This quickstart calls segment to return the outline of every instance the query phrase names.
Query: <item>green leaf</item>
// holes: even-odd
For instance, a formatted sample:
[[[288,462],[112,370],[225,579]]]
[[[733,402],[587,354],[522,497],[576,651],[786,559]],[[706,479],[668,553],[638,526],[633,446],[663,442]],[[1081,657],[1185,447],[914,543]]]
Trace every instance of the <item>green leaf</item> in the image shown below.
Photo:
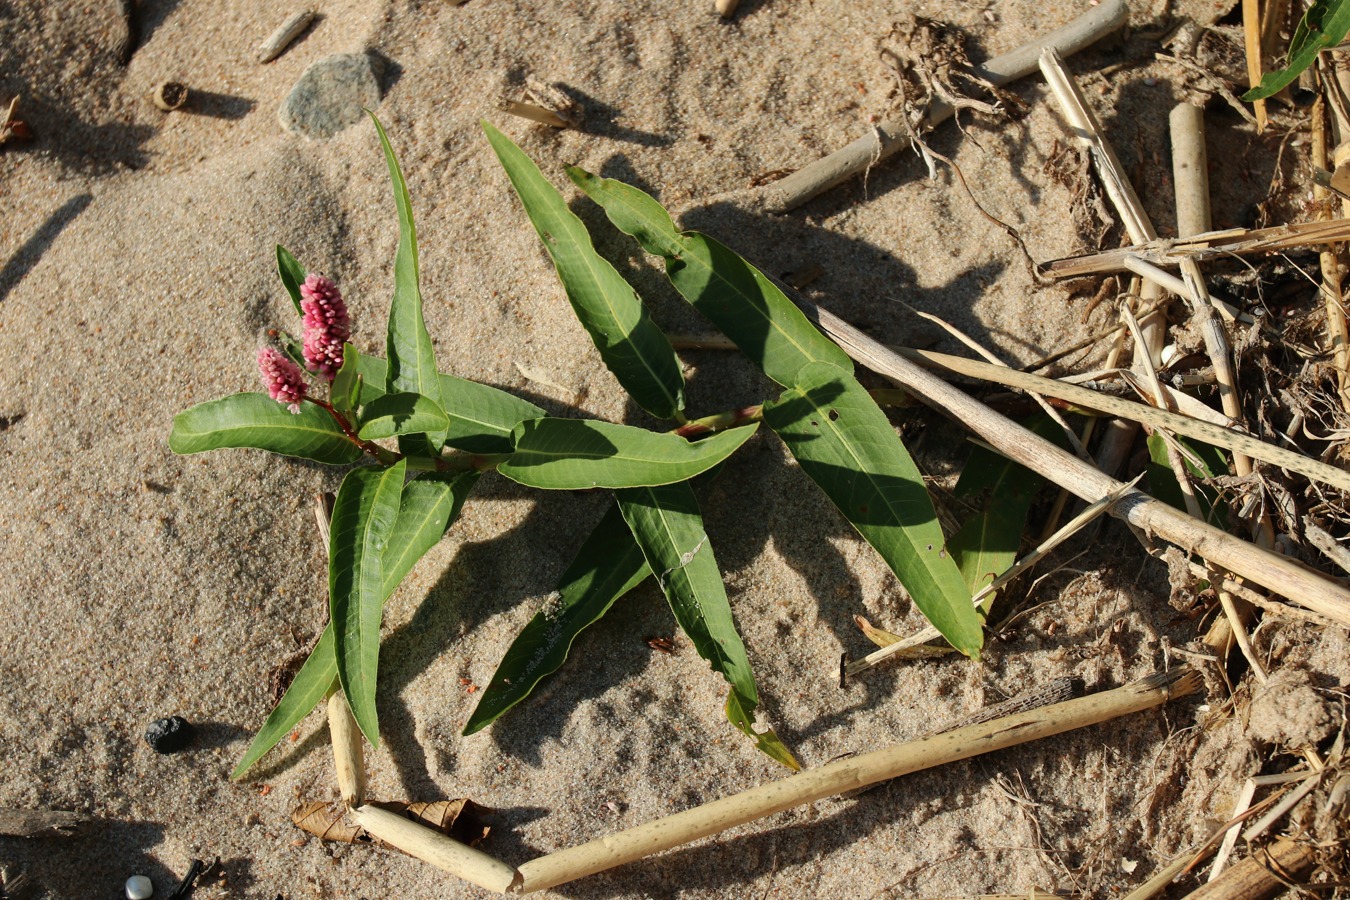
[[[1350,0],[1314,0],[1297,27],[1290,43],[1287,62],[1284,68],[1265,74],[1259,85],[1242,95],[1243,101],[1252,102],[1269,98],[1297,79],[1300,74],[1311,66],[1320,52],[1340,44],[1350,32]]]
[[[830,365],[814,363],[801,370],[799,384],[763,407],[764,420],[784,441],[801,466],[885,560],[929,620],[957,650],[977,659],[983,635],[964,580],[944,546],[943,535],[921,476],[887,418],[853,377]]]
[[[512,434],[517,425],[526,420],[546,416],[544,410],[507,392],[473,381],[442,373],[439,378],[444,409],[450,422],[445,441],[446,445],[472,453],[485,454],[509,453],[514,448]],[[370,403],[384,395],[386,362],[378,357],[364,356],[361,361],[360,371],[363,377],[361,403]]]
[[[756,431],[757,424],[726,430],[692,444],[676,434],[650,432],[638,428],[591,420],[546,418],[523,421],[513,432],[515,451],[496,468],[499,473],[522,484],[543,489],[568,490],[635,487],[666,484],[691,478],[727,458]]]
[[[1206,522],[1221,528],[1227,527],[1227,510],[1217,491],[1197,481],[1230,473],[1228,460],[1217,447],[1173,436],[1184,449],[1183,458],[1184,464],[1192,479],[1197,499]],[[1154,434],[1148,437],[1147,445],[1151,457],[1147,467],[1149,491],[1157,498],[1182,511],[1187,509],[1180,485],[1171,464],[1165,441],[1160,435]]]
[[[397,521],[407,461],[402,460],[387,469],[367,467],[349,471],[338,492],[332,516],[329,560],[330,614],[335,626],[335,649],[339,679],[357,724],[373,746],[378,746],[379,734],[376,707],[376,689],[382,608],[384,599],[382,562]]]
[[[693,492],[687,481],[662,486],[633,488],[616,492],[619,508],[668,600],[677,621],[702,657],[731,684],[733,699],[728,701],[727,713],[734,725],[755,739],[758,747],[786,766],[800,768],[771,731],[766,739],[750,727],[758,700],[756,686],[746,651],[734,623],[722,578]]]
[[[987,492],[981,511],[969,519],[947,542],[947,549],[956,563],[972,596],[1015,563],[1031,503],[1045,481],[1039,475],[986,447],[977,445],[972,449],[953,493],[959,498],[970,499]],[[1047,416],[1038,416],[1027,423],[1028,430],[1062,445],[1066,443],[1062,430]],[[987,612],[995,596],[991,594],[981,605]]]
[[[301,404],[299,413],[291,413],[287,406],[261,393],[239,393],[194,406],[175,416],[168,446],[176,453],[188,454],[223,448],[254,448],[335,465],[351,464],[361,457],[362,451],[346,437],[328,412],[312,404]]]
[[[343,349],[343,364],[335,376],[330,389],[330,401],[334,407],[345,414],[349,414],[358,408],[360,400],[362,378],[360,377],[361,353],[348,342]]]
[[[571,179],[602,207],[615,226],[637,239],[647,252],[664,257],[667,275],[680,294],[724,333],[772,379],[783,386],[795,385],[802,367],[814,362],[825,362],[851,373],[851,360],[836,344],[819,332],[789,298],[763,274],[723,244],[697,232],[678,232],[669,214],[653,198],[638,189],[615,180],[596,177],[574,166],[567,170]]]
[[[526,154],[494,127],[484,121],[481,125],[552,260],[574,312],[592,338],[603,359],[625,390],[646,410],[659,418],[678,418],[684,407],[684,380],[675,353],[664,333],[651,320],[635,291],[609,262],[598,254],[583,223],[570,210],[561,195]]]
[[[728,694],[725,710],[728,720],[755,742],[756,748],[784,766],[796,771],[800,771],[800,764],[787,746],[771,729],[760,732],[753,729],[753,712],[747,712],[746,700],[733,688]],[[749,709],[753,710],[755,704],[749,704]]]
[[[302,315],[300,287],[307,277],[306,271],[289,251],[280,245],[276,245],[276,252],[278,273],[282,282],[292,301],[297,314]]]
[[[423,315],[417,242],[410,197],[396,157],[381,123],[370,113],[383,149],[398,211],[400,237],[394,263],[395,286],[389,313],[386,344],[386,354],[389,361],[384,388],[386,393],[409,392],[429,397],[444,410],[446,405],[440,393],[440,386],[433,348]],[[444,441],[443,435],[433,434],[428,437],[401,435],[398,448],[406,455],[430,456],[439,450]]]
[[[443,431],[449,426],[449,420],[445,413],[435,401],[422,395],[401,392],[397,393],[387,393],[363,407],[357,436],[365,440],[375,440],[399,435],[420,434]]]
[[[452,476],[442,473],[423,473],[406,485],[400,500],[399,514],[382,562],[384,603],[388,599],[419,558],[437,543],[457,517],[466,498],[479,477],[477,471]],[[237,780],[294,728],[337,684],[336,637],[331,620],[278,704],[270,713],[230,777]]]
[[[524,699],[545,679],[562,666],[577,635],[604,616],[618,599],[647,578],[652,573],[617,507],[613,505],[589,536],[562,577],[556,592],[545,601],[542,609],[525,626],[505,654],[463,732],[466,736],[481,730]]]

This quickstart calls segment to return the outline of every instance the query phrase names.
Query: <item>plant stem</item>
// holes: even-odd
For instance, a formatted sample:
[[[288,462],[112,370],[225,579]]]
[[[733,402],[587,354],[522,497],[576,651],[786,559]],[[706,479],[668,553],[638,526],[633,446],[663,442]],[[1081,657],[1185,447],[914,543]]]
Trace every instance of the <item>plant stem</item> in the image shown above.
[[[328,411],[345,435],[350,441],[384,465],[388,466],[396,463],[404,457],[400,454],[386,449],[370,441],[361,439],[345,416],[333,407],[330,402],[307,396],[305,399]]]

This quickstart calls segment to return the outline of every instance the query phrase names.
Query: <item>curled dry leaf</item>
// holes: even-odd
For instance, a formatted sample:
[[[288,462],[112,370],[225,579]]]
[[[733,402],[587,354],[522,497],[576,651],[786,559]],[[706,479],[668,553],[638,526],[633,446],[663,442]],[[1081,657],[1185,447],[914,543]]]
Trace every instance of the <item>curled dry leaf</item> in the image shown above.
[[[469,846],[475,846],[488,836],[490,828],[482,822],[488,810],[468,799],[460,799],[410,803],[392,802],[379,802],[371,804],[406,817],[427,826]],[[295,826],[324,840],[352,843],[373,843],[374,839],[363,829],[345,816],[345,810],[340,803],[316,801],[304,804],[293,812],[292,819]]]

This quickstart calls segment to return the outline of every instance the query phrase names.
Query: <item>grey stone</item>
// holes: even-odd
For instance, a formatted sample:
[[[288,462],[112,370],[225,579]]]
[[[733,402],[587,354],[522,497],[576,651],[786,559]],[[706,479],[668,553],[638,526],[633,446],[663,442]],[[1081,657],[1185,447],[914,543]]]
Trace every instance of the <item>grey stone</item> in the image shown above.
[[[281,105],[278,114],[281,125],[287,130],[313,139],[327,138],[356,123],[364,117],[363,109],[375,109],[380,103],[380,88],[371,57],[366,53],[333,54],[315,62],[306,69]]]

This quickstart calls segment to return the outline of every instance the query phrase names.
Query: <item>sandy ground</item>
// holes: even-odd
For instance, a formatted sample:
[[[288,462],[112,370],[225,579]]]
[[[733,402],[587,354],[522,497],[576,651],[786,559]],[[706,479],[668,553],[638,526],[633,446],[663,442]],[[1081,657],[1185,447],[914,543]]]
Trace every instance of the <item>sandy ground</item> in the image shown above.
[[[0,150],[0,503],[8,537],[0,546],[0,689],[1,805],[80,810],[98,821],[83,838],[37,842],[0,838],[0,863],[24,864],[60,898],[113,898],[140,871],[165,895],[193,858],[220,858],[228,878],[198,890],[202,897],[470,897],[484,894],[399,854],[310,840],[289,824],[293,806],[336,794],[322,719],[314,715],[241,784],[227,776],[269,708],[272,670],[307,647],[325,623],[325,565],[309,508],[314,491],[336,489],[340,472],[245,450],[176,458],[165,444],[173,415],[194,403],[257,386],[253,357],[270,329],[298,327],[271,264],[277,242],[339,282],[353,309],[358,347],[378,350],[391,286],[397,223],[375,134],[364,122],[322,142],[283,133],[275,110],[302,70],[329,53],[374,50],[386,61],[380,114],[406,170],[420,233],[427,322],[443,369],[521,393],[553,412],[653,424],[625,400],[570,312],[548,262],[476,124],[492,117],[561,184],[565,162],[634,182],[774,274],[822,265],[811,295],[888,342],[957,348],[900,303],[939,313],[1011,360],[1027,362],[1102,327],[1105,309],[1082,321],[1086,296],[1036,288],[1011,243],[952,184],[907,155],[783,218],[751,214],[736,199],[759,174],[797,167],[865,133],[869,116],[888,114],[893,73],[877,52],[898,8],[880,0],[744,0],[734,23],[717,19],[708,0],[496,0],[321,3],[322,20],[275,63],[257,65],[254,48],[286,14],[241,0],[142,0],[140,44],[125,69],[115,62],[121,26],[114,5],[19,2],[0,12],[0,100],[17,93],[37,139]],[[643,586],[574,646],[572,663],[526,704],[472,739],[458,733],[511,639],[547,596],[606,501],[602,496],[543,495],[490,476],[387,607],[380,703],[385,742],[370,758],[372,795],[393,800],[468,796],[496,810],[488,850],[511,864],[783,775],[724,722],[723,685],[679,635],[673,656],[652,651],[643,638],[677,631],[655,587]],[[806,808],[558,889],[565,897],[911,897],[1058,888],[1108,896],[1140,880],[1224,818],[1259,749],[1238,719],[1201,733],[1194,701]],[[840,656],[869,650],[851,616],[908,631],[920,618],[881,563],[765,433],[700,497],[764,700],[763,714],[807,766],[923,733],[1058,674],[1108,688],[1156,670],[1196,632],[1169,604],[1166,575],[1116,523],[1095,532],[1082,555],[1035,587],[1037,610],[991,649],[983,666],[943,659],[881,670],[841,691],[832,678]],[[935,134],[991,211],[1019,229],[1039,260],[1081,249],[1069,191],[1042,171],[1065,133],[1040,84],[1025,83],[1026,119]],[[1159,224],[1171,225],[1165,113],[1180,96],[1175,70],[1150,62],[1157,42],[1141,37],[1076,58],[1091,97],[1145,195]],[[1272,173],[1274,142],[1257,143],[1237,116],[1214,109],[1216,227],[1241,223]],[[1086,3],[912,4],[967,31],[979,60],[1061,25]],[[695,416],[768,398],[771,385],[730,353],[684,353]],[[672,333],[707,330],[633,247],[581,200],[575,206]],[[586,108],[586,130],[555,132],[495,112],[530,76],[570,85]],[[1341,636],[1275,624],[1264,645],[1315,670],[1322,688],[1346,683]],[[966,456],[959,432],[923,410],[896,415],[923,468],[946,483]],[[176,713],[202,729],[194,750],[159,757],[140,738],[150,720]],[[188,110],[164,115],[147,100],[154,84],[171,77],[195,91]],[[1133,23],[1144,31],[1161,21],[1141,2]],[[1207,16],[1211,3],[1171,10]]]

